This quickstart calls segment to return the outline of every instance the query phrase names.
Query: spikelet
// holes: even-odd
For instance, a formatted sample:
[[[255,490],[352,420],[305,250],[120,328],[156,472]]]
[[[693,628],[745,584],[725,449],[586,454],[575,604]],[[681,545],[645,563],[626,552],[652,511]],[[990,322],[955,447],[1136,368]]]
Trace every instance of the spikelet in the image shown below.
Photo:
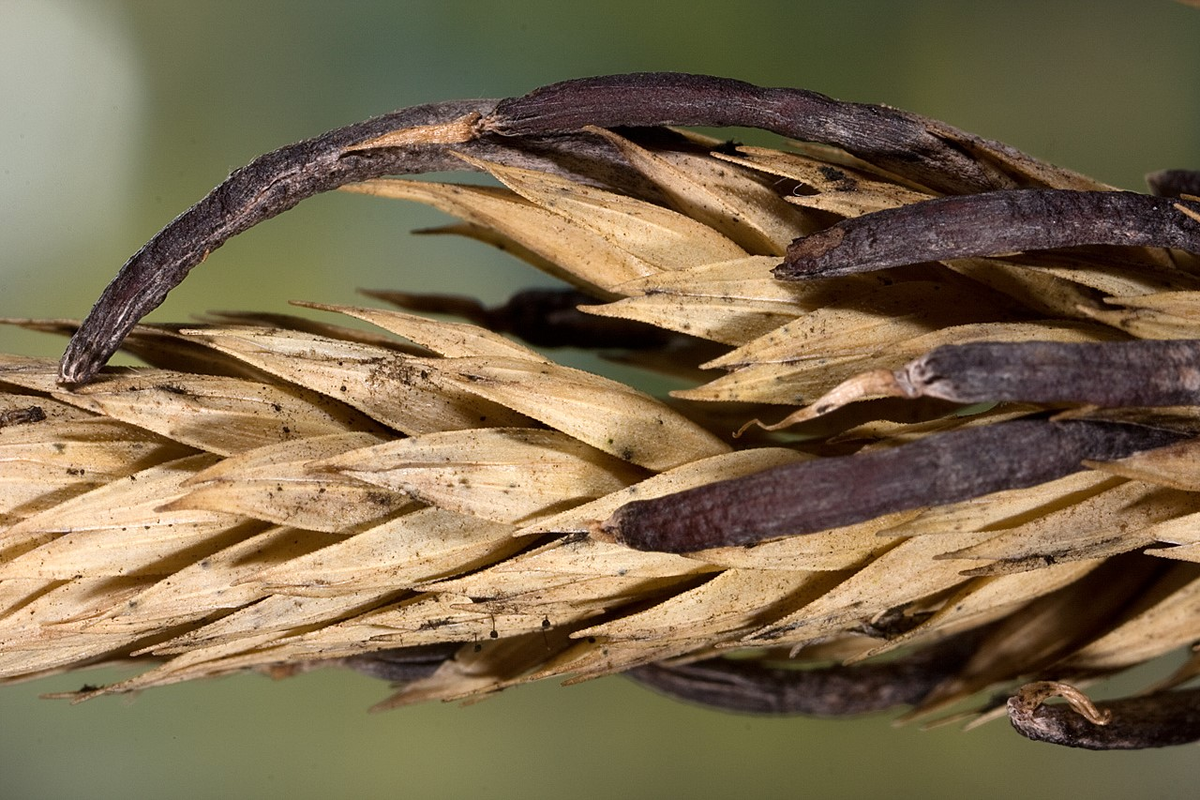
[[[340,155],[445,148],[447,160],[494,176],[493,187],[373,177],[346,190],[430,204],[460,219],[450,230],[511,250],[574,288],[521,295],[496,310],[462,299],[378,292],[406,310],[308,305],[375,324],[380,334],[278,315],[229,317],[191,326],[137,325],[123,343],[149,367],[107,369],[89,384],[62,385],[58,365],[20,356],[0,356],[0,680],[14,680],[121,659],[147,663],[145,672],[80,699],[251,669],[282,673],[327,664],[353,666],[400,684],[383,706],[480,696],[543,677],[574,681],[621,671],[684,699],[749,711],[838,715],[908,705],[910,718],[958,707],[990,716],[995,691],[1015,692],[1008,712],[1027,736],[1092,748],[1151,746],[1200,738],[1181,708],[1195,708],[1195,691],[1175,688],[1200,670],[1196,657],[1151,695],[1097,707],[1075,688],[1200,641],[1200,414],[1200,274],[1195,197],[1135,195],[1134,224],[1176,215],[1141,238],[1120,231],[1051,242],[1041,228],[1087,227],[1126,194],[912,114],[877,120],[883,133],[904,134],[912,155],[851,137],[767,148],[739,146],[648,124],[699,119],[611,119],[603,114],[604,83],[592,82],[601,96],[567,135],[543,136],[537,104],[454,105],[453,123],[375,126],[368,141],[327,140]],[[688,384],[664,397],[555,362],[558,344],[604,348],[623,361]],[[1014,220],[1033,232],[1018,244],[988,232]],[[26,327],[71,334],[76,323],[22,321]],[[651,76],[674,91],[692,85],[678,76]],[[553,110],[558,86],[529,96]],[[468,323],[417,315],[413,311],[456,313]],[[836,104],[834,118],[849,118],[865,107]],[[1056,693],[1072,705],[1043,706]]]

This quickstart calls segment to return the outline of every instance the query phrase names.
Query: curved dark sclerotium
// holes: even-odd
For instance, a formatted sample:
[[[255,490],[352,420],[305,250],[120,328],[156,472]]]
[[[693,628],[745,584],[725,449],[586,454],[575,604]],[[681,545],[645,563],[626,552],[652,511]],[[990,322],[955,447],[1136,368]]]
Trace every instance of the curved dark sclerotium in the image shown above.
[[[70,342],[60,364],[60,381],[69,385],[86,383],[102,367],[136,323],[159,305],[188,272],[231,237],[290,208],[307,197],[350,183],[382,176],[468,168],[453,152],[471,153],[519,163],[522,157],[547,163],[539,149],[562,147],[570,154],[594,159],[596,145],[561,141],[586,126],[616,127],[685,124],[758,127],[793,137],[834,145],[940,191],[976,191],[1038,183],[1018,168],[1013,176],[965,153],[962,142],[1004,154],[1011,162],[1051,169],[1006,146],[977,138],[921,116],[880,106],[839,102],[811,91],[759,87],[729,79],[669,73],[646,73],[567,81],[506,101],[470,100],[419,106],[353,124],[266,154],[234,172],[202,200],[176,218],[129,259],[103,293]],[[465,140],[446,143],[428,142],[359,150],[354,147],[389,132],[453,122],[475,112],[482,116]]]
[[[782,264],[773,271],[776,277],[792,280],[849,275],[929,261],[1000,255],[1024,251],[1090,245],[1135,246],[1174,248],[1200,254],[1200,206],[1181,211],[1181,200],[1129,192],[1044,189],[1013,189],[961,196],[935,198],[852,218],[791,243]]]
[[[979,631],[972,631],[927,647],[908,656],[888,661],[804,669],[765,666],[754,660],[715,658],[683,665],[651,664],[635,668],[624,673],[637,682],[671,697],[714,708],[747,713],[781,715],[795,714],[819,717],[841,717],[882,711],[900,705],[916,705],[944,680],[956,673],[973,651],[979,639]]]
[[[838,146],[884,169],[903,175],[936,191],[956,192],[981,191],[1017,186],[1019,179],[965,153],[962,142],[977,143],[980,148],[1003,152],[1014,161],[1035,163],[1031,158],[1003,144],[982,139],[926,117],[885,106],[838,101],[816,92],[789,88],[767,88],[728,78],[674,73],[639,73],[572,80],[547,86],[521,97],[502,101],[485,125],[487,129],[506,135],[543,134],[576,130],[585,125],[603,127],[681,125],[757,128],[794,139]]]
[[[183,281],[189,271],[230,238],[289,209],[307,197],[351,183],[389,174],[403,174],[465,167],[445,146],[426,145],[345,152],[347,148],[399,129],[449,122],[468,114],[489,112],[496,101],[476,100],[418,106],[350,125],[266,154],[234,172],[196,204],[178,216],[132,256],[106,288],[70,342],[60,364],[60,380],[68,385],[87,382],[116,350],[136,322],[163,302],[168,292]]]
[[[934,435],[908,444],[865,453],[804,461],[652,499],[633,501],[621,507],[602,525],[604,531],[634,549],[680,553],[720,547],[749,545],[773,538],[823,531],[900,511],[957,502],[1003,490],[1030,487],[1082,470],[1084,460],[1109,461],[1181,440],[1184,434],[1131,424],[1077,420],[1023,419]]]
[[[1127,750],[1175,746],[1200,740],[1200,687],[1183,690],[1174,690],[1096,703],[1096,710],[1111,715],[1106,725],[1094,723],[1068,705],[1024,702],[1019,692],[1008,701],[1009,719],[1014,728],[1023,735],[1036,741],[1092,750]]]

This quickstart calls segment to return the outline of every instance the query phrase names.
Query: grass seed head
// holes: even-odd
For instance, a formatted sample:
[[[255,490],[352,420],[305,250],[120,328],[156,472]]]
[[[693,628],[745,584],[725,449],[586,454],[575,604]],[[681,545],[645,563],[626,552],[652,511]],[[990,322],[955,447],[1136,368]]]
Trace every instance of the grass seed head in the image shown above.
[[[986,714],[993,694],[1038,678],[1087,683],[1200,640],[1200,509],[1194,435],[1200,427],[1200,225],[1188,171],[1155,175],[1156,196],[1125,193],[918,115],[700,76],[638,75],[563,83],[518,99],[426,106],[355,125],[268,155],[239,171],[136,254],[87,322],[18,322],[75,337],[62,366],[13,355],[0,357],[0,679],[13,680],[120,659],[148,664],[137,677],[81,694],[91,697],[257,668],[278,674],[328,663],[352,666],[402,684],[387,705],[483,695],[533,679],[577,680],[621,671],[672,695],[744,711],[837,715],[908,705],[911,717],[961,703]],[[313,193],[334,188],[433,205],[461,220],[448,230],[503,247],[565,282],[564,291],[527,293],[494,310],[465,299],[378,292],[407,310],[309,305],[376,324],[380,335],[279,315],[243,315],[190,326],[132,324],[223,239]],[[1015,725],[1029,736],[1082,746],[1146,746],[1188,739],[1167,709],[1192,696],[1172,689],[1200,669],[1195,659],[1153,694],[1100,710],[1069,684],[1030,684],[1009,702]],[[606,348],[610,356],[686,383],[667,397],[557,363],[560,351],[536,343]],[[773,149],[707,139],[666,124],[754,124],[797,139]],[[496,184],[468,186],[379,177],[449,167],[489,172]],[[1056,693],[1109,727],[1094,735],[1059,705],[1038,711]],[[119,343],[148,365],[94,372]],[[259,191],[287,167],[304,185],[291,194]],[[1169,742],[1142,731],[1162,716]],[[431,318],[412,311],[454,312],[468,322]]]

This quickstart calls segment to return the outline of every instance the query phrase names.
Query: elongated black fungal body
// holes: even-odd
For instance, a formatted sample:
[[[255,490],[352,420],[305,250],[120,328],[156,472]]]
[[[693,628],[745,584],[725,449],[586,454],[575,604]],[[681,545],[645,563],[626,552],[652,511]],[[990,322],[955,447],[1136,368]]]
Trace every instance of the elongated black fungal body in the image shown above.
[[[1023,735],[1033,740],[1092,750],[1127,750],[1173,746],[1200,741],[1200,688],[1157,692],[1151,694],[1095,703],[1091,708],[1107,719],[1102,724],[1092,720],[1068,704],[1046,705],[1036,693],[1021,691],[1008,700],[1008,714],[1013,727]]]
[[[1182,200],[1130,192],[1047,189],[1016,189],[931,199],[852,218],[791,243],[783,264],[773,270],[776,277],[792,280],[848,275],[924,262],[1087,245],[1141,246],[1175,248],[1200,254],[1200,205],[1190,214],[1181,209]]]
[[[291,208],[307,197],[350,183],[388,174],[418,173],[442,169],[463,169],[462,163],[443,146],[424,144],[357,151],[348,149],[394,130],[446,123],[469,114],[490,111],[495,101],[478,100],[419,106],[350,125],[267,153],[236,171],[192,207],[182,213],[130,257],[113,281],[108,285],[69,344],[60,364],[60,380],[68,385],[87,382],[120,345],[122,340],[140,319],[163,302],[168,292],[184,280],[189,271],[228,239]]]
[[[795,139],[835,145],[882,168],[900,174],[937,191],[956,192],[981,191],[1018,186],[1019,179],[969,155],[962,142],[977,143],[981,148],[1001,151],[1013,161],[1035,163],[1029,157],[1003,144],[986,140],[916,114],[884,106],[838,101],[816,92],[789,88],[767,88],[728,78],[674,73],[640,73],[577,79],[547,86],[521,97],[502,101],[485,125],[488,130],[511,136],[568,132],[588,125],[597,127],[683,125],[757,128]]]
[[[1182,433],[1120,423],[1067,420],[1024,419],[939,434],[893,448],[846,456],[813,459],[648,500],[633,501],[619,508],[602,526],[607,533],[635,549],[680,553],[717,547],[742,546],[785,536],[811,533],[856,523],[894,512],[961,501],[1003,490],[1029,487],[1082,470],[1084,460],[1109,461],[1181,440]]]
[[[940,682],[956,673],[973,651],[980,637],[977,630],[929,646],[908,656],[888,661],[804,669],[771,667],[753,660],[716,658],[681,665],[651,664],[629,670],[625,674],[637,682],[672,697],[719,709],[756,714],[840,717],[883,711],[899,705],[915,705],[925,698]]]
[[[987,342],[940,346],[895,373],[897,382],[909,397],[934,397],[962,403],[1009,401],[1040,403],[1075,403],[1108,407],[1200,405],[1200,340],[1142,340],[1125,342],[1073,343],[1042,341],[1013,343]]]
[[[980,191],[1023,185],[1045,185],[1039,174],[1073,182],[1079,176],[1040,163],[1003,144],[985,140],[921,116],[881,106],[839,102],[811,91],[759,87],[729,79],[671,73],[643,73],[566,81],[506,101],[472,100],[417,106],[358,123],[267,153],[234,173],[199,202],[171,222],[126,262],[70,341],[60,365],[60,381],[71,386],[88,382],[116,350],[128,332],[201,262],[226,240],[320,192],[384,175],[470,169],[455,153],[462,152],[509,164],[533,164],[569,175],[573,155],[628,166],[581,128],[681,124],[758,127],[792,137],[834,145],[938,191]],[[971,150],[1000,154],[1012,169],[1002,170],[990,159],[971,157]]]

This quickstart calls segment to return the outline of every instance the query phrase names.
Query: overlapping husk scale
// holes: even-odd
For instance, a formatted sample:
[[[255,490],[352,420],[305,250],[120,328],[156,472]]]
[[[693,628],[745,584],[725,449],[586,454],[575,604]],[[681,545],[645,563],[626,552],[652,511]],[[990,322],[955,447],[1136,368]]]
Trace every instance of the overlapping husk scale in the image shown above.
[[[530,347],[486,327],[503,316],[445,298],[392,295],[409,307],[468,310],[471,324],[386,308],[320,307],[372,323],[380,333],[277,315],[216,318],[202,325],[140,325],[125,345],[149,367],[110,369],[91,385],[66,390],[47,361],[5,355],[0,375],[0,676],[9,681],[110,661],[145,661],[144,672],[81,698],[252,669],[282,673],[314,665],[352,663],[385,675],[392,652],[441,654],[383,705],[472,697],[538,678],[584,679],[657,663],[679,664],[731,653],[798,665],[864,662],[976,632],[970,656],[918,701],[915,715],[968,699],[984,710],[993,692],[1046,676],[1085,683],[1185,647],[1200,638],[1200,473],[1190,440],[1036,485],[935,507],[909,509],[818,533],[680,554],[635,550],[613,539],[601,525],[623,504],[803,460],[864,452],[1041,412],[1142,421],[1190,433],[1200,417],[1194,407],[1111,410],[1009,403],[970,409],[934,399],[879,398],[860,391],[814,411],[814,400],[879,370],[895,370],[941,344],[1000,341],[1100,342],[1200,338],[1198,261],[1187,253],[1149,248],[1041,254],[962,259],[809,282],[780,281],[770,273],[792,240],[854,217],[938,196],[918,179],[823,146],[743,147],[674,130],[592,131],[599,158],[587,179],[471,157],[498,185],[477,187],[387,178],[354,185],[354,191],[427,203],[461,219],[451,230],[506,247],[590,296],[570,323],[656,343],[652,349],[614,348],[609,354],[685,385],[663,397],[555,362],[562,351]],[[971,142],[970,157],[1024,186],[1105,189],[1090,180]],[[790,427],[733,432],[750,421],[776,422],[793,413]],[[73,322],[21,323],[68,334]]]

